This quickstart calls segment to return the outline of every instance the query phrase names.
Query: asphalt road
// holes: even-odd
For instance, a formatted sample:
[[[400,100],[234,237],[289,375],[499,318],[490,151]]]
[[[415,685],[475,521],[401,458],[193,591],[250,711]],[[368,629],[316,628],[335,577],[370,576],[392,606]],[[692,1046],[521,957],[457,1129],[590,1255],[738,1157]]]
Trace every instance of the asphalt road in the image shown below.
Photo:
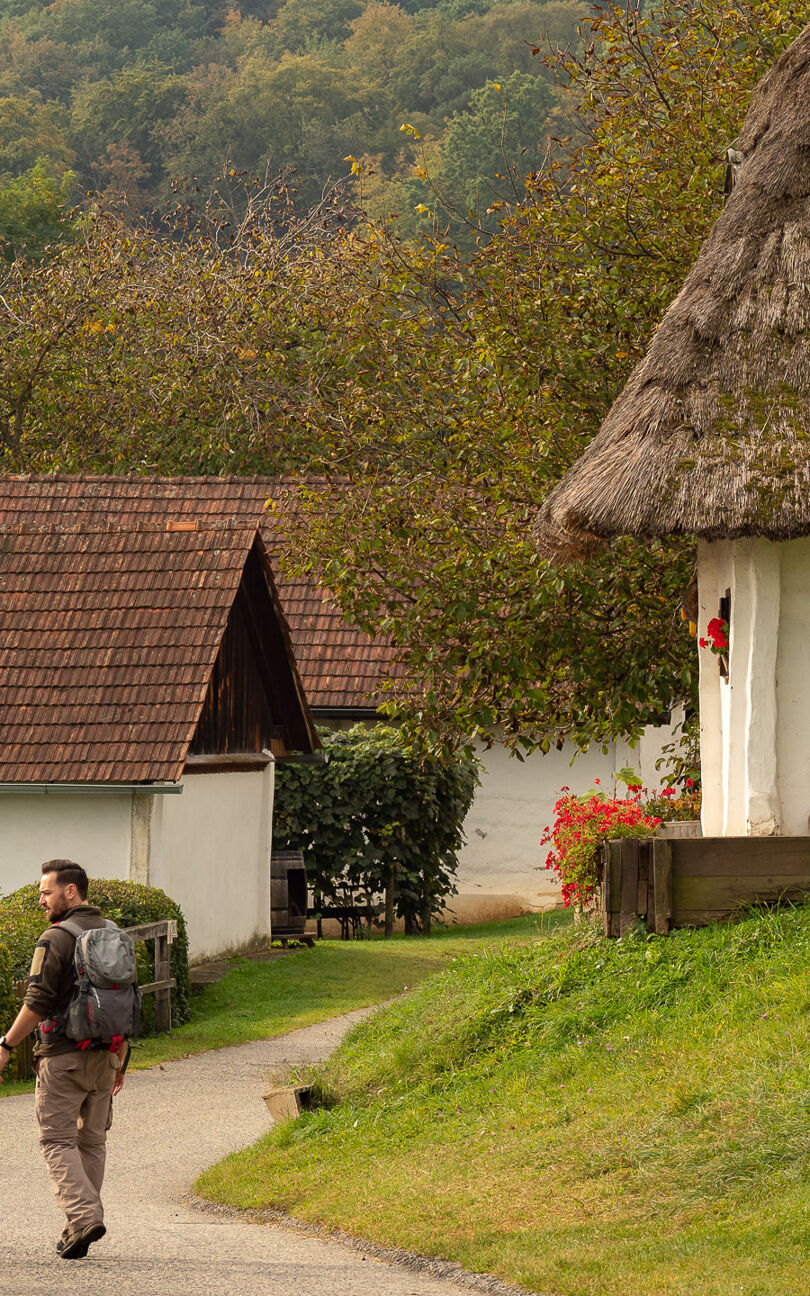
[[[67,1262],[58,1259],[53,1248],[65,1220],[55,1205],[38,1142],[32,1095],[0,1099],[0,1190],[2,1194],[0,1293],[6,1296],[191,1296],[458,1296],[462,1288],[453,1281],[418,1273],[334,1242],[302,1236],[284,1229],[199,1211],[186,1198],[198,1173],[230,1152],[254,1142],[272,1123],[262,1100],[271,1073],[280,1079],[286,1068],[324,1059],[362,1012],[280,1038],[212,1052],[130,1075],[115,1105],[114,1125],[109,1137],[105,1205],[108,1235],[92,1247],[86,1260]]]

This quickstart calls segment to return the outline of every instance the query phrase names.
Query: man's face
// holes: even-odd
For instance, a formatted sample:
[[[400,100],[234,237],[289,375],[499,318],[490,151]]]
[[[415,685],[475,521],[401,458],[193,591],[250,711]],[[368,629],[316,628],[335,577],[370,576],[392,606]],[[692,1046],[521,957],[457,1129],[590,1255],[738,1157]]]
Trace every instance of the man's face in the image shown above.
[[[75,905],[76,901],[71,894],[76,891],[73,883],[63,888],[58,883],[56,874],[50,873],[42,876],[39,887],[39,904],[51,922],[56,921],[71,908]]]

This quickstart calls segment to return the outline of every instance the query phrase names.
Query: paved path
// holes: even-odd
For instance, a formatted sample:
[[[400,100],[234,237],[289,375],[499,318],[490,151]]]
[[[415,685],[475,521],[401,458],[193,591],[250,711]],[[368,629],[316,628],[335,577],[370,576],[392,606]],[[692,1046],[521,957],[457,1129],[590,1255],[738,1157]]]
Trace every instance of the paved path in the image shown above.
[[[183,1200],[198,1173],[228,1153],[254,1142],[271,1124],[263,1099],[270,1073],[323,1059],[338,1044],[346,1030],[365,1014],[361,1012],[277,1039],[212,1052],[130,1075],[116,1105],[104,1195],[108,1233],[84,1261],[59,1262],[52,1248],[64,1222],[53,1201],[47,1173],[38,1145],[32,1095],[0,1099],[0,1294],[8,1296],[182,1296],[436,1296],[459,1296],[461,1288],[451,1281],[417,1273],[331,1242],[299,1235],[286,1230],[202,1212]]]

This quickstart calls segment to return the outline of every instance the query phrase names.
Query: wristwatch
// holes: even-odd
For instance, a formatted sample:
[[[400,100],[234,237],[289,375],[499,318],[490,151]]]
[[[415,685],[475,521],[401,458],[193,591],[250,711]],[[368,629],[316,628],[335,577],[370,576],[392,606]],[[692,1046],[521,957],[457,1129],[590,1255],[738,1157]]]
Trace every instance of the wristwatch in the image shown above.
[[[0,1047],[4,1048],[10,1055],[14,1050],[12,1045],[8,1044],[5,1034],[0,1039]]]

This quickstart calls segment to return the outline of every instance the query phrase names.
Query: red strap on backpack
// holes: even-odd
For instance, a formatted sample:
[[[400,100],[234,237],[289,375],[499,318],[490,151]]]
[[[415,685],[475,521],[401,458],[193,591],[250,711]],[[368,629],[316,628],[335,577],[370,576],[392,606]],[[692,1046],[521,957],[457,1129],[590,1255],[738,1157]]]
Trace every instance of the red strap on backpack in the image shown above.
[[[113,1037],[110,1048],[110,1053],[117,1053],[123,1044],[123,1037],[119,1035]]]

